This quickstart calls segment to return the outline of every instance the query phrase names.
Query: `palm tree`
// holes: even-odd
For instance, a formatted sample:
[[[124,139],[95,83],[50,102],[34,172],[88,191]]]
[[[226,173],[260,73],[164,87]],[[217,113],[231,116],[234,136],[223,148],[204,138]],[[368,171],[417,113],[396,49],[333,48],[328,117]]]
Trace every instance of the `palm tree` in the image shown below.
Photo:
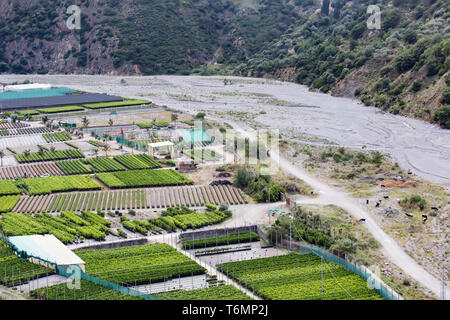
[[[98,155],[99,149],[95,148],[94,150],[93,148],[93,152],[97,159]]]
[[[39,149],[38,153],[42,156],[44,155],[44,151],[45,151],[43,146],[39,145],[38,144],[38,149]]]
[[[84,126],[85,128],[89,125],[89,121],[87,117],[85,115],[82,119],[83,128]]]
[[[51,146],[50,149],[51,152],[55,152],[56,150],[57,149],[53,146]]]
[[[107,158],[108,154],[109,149],[110,151],[110,146],[108,144],[104,144],[102,147],[102,149],[105,153]]]
[[[46,116],[46,115],[42,117],[42,121],[44,125],[45,124],[47,123],[49,119],[48,116]]]
[[[3,150],[0,150],[0,153],[1,165],[3,168],[3,158],[5,155],[5,154]]]
[[[29,151],[28,149],[24,151],[23,155],[27,158],[30,156],[30,149]]]
[[[14,113],[14,115],[13,113],[10,117],[12,123],[15,123],[17,121],[18,115]]]

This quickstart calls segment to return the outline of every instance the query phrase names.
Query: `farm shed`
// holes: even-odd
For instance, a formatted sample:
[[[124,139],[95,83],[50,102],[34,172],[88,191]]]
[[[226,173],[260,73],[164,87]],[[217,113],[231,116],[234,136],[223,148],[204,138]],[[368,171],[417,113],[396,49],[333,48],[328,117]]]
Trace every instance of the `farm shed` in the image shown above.
[[[152,143],[148,145],[149,154],[153,157],[155,153],[156,152],[168,154],[172,154],[174,149],[174,145],[172,142],[168,141],[164,141],[162,142]]]
[[[66,268],[73,265],[79,266],[84,273],[85,269],[85,262],[74,253],[55,237],[52,235],[31,235],[29,236],[21,236],[9,237],[9,241],[12,245],[17,254],[24,258],[28,259],[33,263],[42,265],[54,269],[54,264]]]

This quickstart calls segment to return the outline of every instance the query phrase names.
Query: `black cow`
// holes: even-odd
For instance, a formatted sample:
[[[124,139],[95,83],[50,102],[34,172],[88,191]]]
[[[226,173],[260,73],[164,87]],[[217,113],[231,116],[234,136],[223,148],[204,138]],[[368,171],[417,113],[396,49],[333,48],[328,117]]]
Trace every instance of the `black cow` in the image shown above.
[[[389,196],[386,195],[385,197],[384,195],[384,199],[389,199]]]
[[[436,211],[440,210],[436,207],[431,207],[432,210]]]
[[[413,217],[414,216],[408,213],[405,213],[405,215],[409,217]]]
[[[365,222],[367,220],[364,218],[359,220],[361,222]]]
[[[366,205],[368,205],[369,204],[369,200],[367,199],[366,201]]]
[[[428,216],[426,215],[422,215],[424,225],[427,220],[428,220]]]
[[[378,201],[376,204],[376,207],[379,207],[380,205],[380,203]]]

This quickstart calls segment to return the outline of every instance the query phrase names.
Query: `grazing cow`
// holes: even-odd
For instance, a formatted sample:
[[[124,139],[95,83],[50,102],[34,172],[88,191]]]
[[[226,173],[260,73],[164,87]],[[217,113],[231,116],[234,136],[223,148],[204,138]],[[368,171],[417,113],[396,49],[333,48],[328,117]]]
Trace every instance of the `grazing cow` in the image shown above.
[[[314,195],[314,193],[315,192],[311,191],[311,195]]]
[[[420,210],[423,211],[424,210],[424,206],[422,203],[420,206]]]
[[[413,217],[414,216],[408,213],[405,213],[405,215],[409,217]]]
[[[436,211],[440,210],[436,207],[431,207],[432,210]]]
[[[369,204],[369,200],[367,199],[366,201],[366,205],[368,205]]]
[[[381,184],[381,187],[383,188],[387,187],[383,184]]]
[[[376,204],[376,207],[379,207],[380,205],[380,203],[378,201]]]
[[[422,215],[424,225],[427,220],[428,220],[428,216],[426,215]]]
[[[360,219],[359,222],[365,222],[367,220],[364,218],[362,219]]]
[[[390,196],[386,195],[385,194],[384,199],[389,199],[389,197]]]

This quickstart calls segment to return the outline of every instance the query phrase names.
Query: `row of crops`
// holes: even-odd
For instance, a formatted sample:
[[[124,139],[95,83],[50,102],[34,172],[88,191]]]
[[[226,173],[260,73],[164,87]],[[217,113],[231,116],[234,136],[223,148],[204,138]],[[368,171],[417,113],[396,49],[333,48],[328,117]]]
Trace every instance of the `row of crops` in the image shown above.
[[[70,211],[63,211],[59,216],[55,216],[45,213],[32,215],[30,214],[21,214],[12,212],[3,214],[0,223],[3,233],[7,236],[18,236],[42,234],[52,234],[62,242],[66,244],[74,242],[79,239],[87,239],[104,240],[109,232],[110,222],[96,214],[88,211],[84,211],[79,215]]]
[[[56,162],[56,165],[60,168],[63,173],[69,175],[84,174],[88,174],[93,172],[93,169],[90,168],[84,164],[82,160],[71,160],[67,161],[60,161]]]
[[[187,156],[194,160],[198,163],[205,161],[218,161],[222,159],[222,155],[214,150],[210,149],[206,149],[205,148],[201,149],[196,149],[182,150],[181,152]]]
[[[92,192],[79,192],[60,194],[51,194],[35,196],[23,196],[12,211],[23,213],[36,212],[58,212],[68,210],[72,211],[95,210],[118,210],[135,209],[168,208],[178,206],[203,206],[207,203],[219,204],[224,202],[236,205],[246,203],[240,190],[231,186],[185,186],[181,187],[171,187],[144,189],[127,189]]]
[[[30,195],[39,195],[60,192],[78,191],[85,190],[97,190],[101,189],[100,185],[99,185],[89,176],[74,175],[76,176],[57,176],[42,178],[29,178],[20,180],[17,184],[20,187]]]
[[[221,271],[231,277],[263,299],[298,300],[383,300],[381,296],[375,289],[368,289],[366,281],[361,277],[348,271],[339,265],[328,262],[315,255],[309,254],[301,255],[297,253],[290,253],[286,255],[225,263],[217,266]]]
[[[5,195],[16,195],[20,193],[20,191],[17,187],[12,181],[8,180],[0,180],[0,196]]]
[[[116,290],[82,279],[80,282],[80,289],[76,288],[69,290],[66,283],[33,290],[30,292],[30,296],[37,299],[54,300],[142,300],[141,298],[128,295],[126,295]]]
[[[169,232],[173,232],[179,229],[185,230],[190,229],[197,229],[206,226],[220,223],[231,217],[231,211],[223,211],[215,210],[209,211],[202,213],[194,211],[190,213],[173,216],[164,216],[147,220],[130,220],[125,217],[121,217],[121,221],[124,228],[132,232],[138,232],[144,235],[148,235],[148,232],[156,233],[160,233],[164,230]]]
[[[50,151],[38,152],[26,154],[16,154],[15,156],[16,160],[20,163],[38,162],[45,161],[60,160],[84,158],[84,154],[80,151],[75,149],[68,149],[70,150]]]
[[[187,178],[174,170],[168,169],[170,170],[132,170],[123,172],[107,173],[99,173],[95,176],[108,187],[113,189],[116,188],[139,187],[167,186],[174,185],[178,185],[193,184],[193,181]]]
[[[65,132],[57,132],[55,133],[50,133],[44,134],[42,135],[45,140],[47,143],[62,142],[67,141],[72,139],[69,133]]]
[[[3,213],[11,211],[15,206],[20,199],[20,196],[18,195],[15,195],[11,196],[6,196],[0,197],[0,213]]]
[[[55,107],[39,109],[35,109],[40,113],[58,113],[65,112],[82,111],[85,109],[79,106],[62,106],[60,107]]]
[[[55,163],[51,162],[46,162],[42,163],[37,163],[25,165],[16,166],[12,167],[0,167],[0,179],[10,180],[19,178],[30,177],[38,177],[45,174],[48,174],[53,176],[64,175],[64,174]]]
[[[162,243],[151,244],[111,249],[97,250],[83,250],[75,252],[82,260],[86,262],[86,273],[111,282],[130,284],[145,284],[163,281],[180,276],[188,276],[201,274],[205,273],[205,269],[169,245]]]
[[[210,247],[240,243],[244,243],[251,242],[259,240],[259,235],[254,232],[239,232],[237,233],[232,233],[220,236],[214,237],[208,237],[196,239],[195,238],[189,239],[183,239],[182,243],[183,249],[190,249]]]
[[[67,289],[67,285],[63,283],[59,285],[51,286],[47,288],[36,289],[31,291],[31,296],[38,299],[55,300],[137,300],[141,300],[142,298],[124,294],[120,292],[86,280],[80,280],[80,288],[71,290]],[[178,290],[153,294],[154,297],[164,300],[248,300],[252,299],[232,285],[222,285],[220,286],[214,286],[206,288],[191,290]]]
[[[0,284],[10,286],[14,286],[24,282],[31,278],[38,277],[47,274],[46,268],[42,266],[34,264],[26,260],[20,259],[8,245],[7,247],[3,240],[0,240]]]
[[[132,170],[139,169],[149,169],[160,168],[161,166],[160,164],[151,157],[146,154],[141,154],[137,155],[128,155],[116,156],[113,158],[127,168]]]
[[[95,172],[107,172],[124,171],[125,169],[124,167],[112,159],[108,157],[98,157],[94,158],[90,158],[85,160],[85,164],[89,164],[90,165],[94,168]]]
[[[92,109],[112,108],[117,107],[130,106],[147,104],[152,103],[146,100],[141,100],[129,99],[131,100],[126,100],[118,102],[108,102],[91,104],[82,105],[85,107],[91,109]]]

